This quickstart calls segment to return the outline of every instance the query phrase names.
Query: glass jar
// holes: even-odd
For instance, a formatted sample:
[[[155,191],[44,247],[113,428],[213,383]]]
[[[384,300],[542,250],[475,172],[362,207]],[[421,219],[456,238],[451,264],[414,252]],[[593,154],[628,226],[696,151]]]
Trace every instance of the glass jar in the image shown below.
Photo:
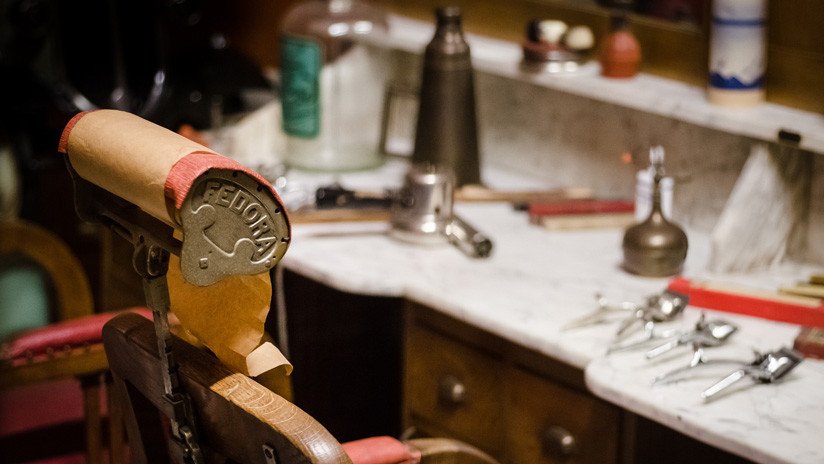
[[[280,40],[281,66],[282,127],[286,140],[285,159],[288,166],[314,170],[333,171],[363,169],[376,166],[383,161],[378,147],[380,136],[382,106],[387,73],[386,50],[369,42],[369,37],[386,33],[387,23],[385,12],[356,0],[311,0],[299,4],[286,15],[282,23]]]

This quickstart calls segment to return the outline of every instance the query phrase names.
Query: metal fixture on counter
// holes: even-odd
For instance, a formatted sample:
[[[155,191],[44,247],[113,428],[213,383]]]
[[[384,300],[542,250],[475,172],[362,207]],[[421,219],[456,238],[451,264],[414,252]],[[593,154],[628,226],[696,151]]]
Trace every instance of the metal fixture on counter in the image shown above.
[[[396,199],[392,204],[392,214],[390,235],[403,241],[422,244],[434,244],[441,243],[445,240],[454,245],[468,256],[483,258],[488,257],[492,250],[492,242],[453,213],[454,179],[450,170],[429,164],[412,166],[405,176],[403,188],[396,194]]]
[[[480,184],[480,174],[474,84],[474,79],[469,47],[462,33],[461,8],[452,6],[436,9],[437,25],[435,35],[425,50],[420,93],[420,101],[414,149],[412,160],[417,163],[425,162],[447,166],[455,170],[457,187],[467,184]]]
[[[749,376],[755,381],[762,383],[773,383],[785,376],[804,360],[803,355],[795,350],[783,347],[778,350],[757,355],[755,360],[734,371],[702,392],[701,396],[706,402],[714,399],[723,391],[742,379]]]
[[[676,224],[666,219],[662,212],[661,199],[661,180],[664,176],[663,164],[664,152],[663,147],[657,146],[650,149],[650,161],[654,170],[652,210],[646,220],[627,229],[624,235],[622,244],[624,257],[623,264],[624,269],[634,274],[652,277],[661,277],[674,275],[680,272],[687,255],[688,243],[687,237],[683,230]]]
[[[403,187],[395,194],[396,198],[391,204],[391,235],[405,241],[423,244],[440,243],[446,235],[447,226],[452,218],[454,191],[454,184],[448,171],[428,164],[412,166],[405,176]]]
[[[622,337],[628,333],[630,328],[639,322],[650,323],[670,321],[682,313],[683,309],[687,306],[689,299],[686,295],[679,294],[666,290],[659,294],[653,295],[648,297],[645,305],[635,312],[631,317],[624,320],[620,326],[616,334],[618,337]]]
[[[688,302],[687,296],[666,290],[659,294],[648,297],[646,304],[638,309],[633,315],[622,322],[616,334],[616,341],[608,349],[608,353],[630,350],[645,346],[657,340],[662,340],[675,336],[679,333],[672,330],[657,332],[656,324],[673,320],[682,313]],[[641,339],[629,342],[621,342],[630,333],[630,329],[639,323],[643,324],[643,334]]]
[[[680,367],[658,375],[653,380],[652,385],[661,385],[671,383],[685,378],[684,374],[692,373],[697,368],[703,366],[725,364],[740,364],[743,362],[739,359],[713,359],[707,360],[704,354],[704,347],[693,345],[693,353],[689,363],[685,366]]]
[[[627,301],[615,304],[611,304],[602,294],[596,293],[595,295],[598,305],[597,309],[590,313],[574,320],[561,327],[562,331],[570,330],[583,327],[605,323],[610,321],[612,315],[620,314],[624,315],[631,311],[634,313],[639,310],[639,305],[635,303]]]
[[[441,166],[426,163],[411,166],[405,175],[403,187],[396,190],[388,189],[382,192],[363,192],[346,189],[337,184],[319,188],[316,192],[316,207],[322,211],[337,208],[378,211],[389,211],[388,218],[391,225],[390,235],[405,242],[436,245],[447,242],[454,245],[468,256],[482,258],[489,257],[493,246],[491,240],[479,232],[454,213],[455,183],[451,169]]]
[[[468,256],[477,257],[487,257],[491,254],[492,248],[492,241],[476,230],[457,215],[453,214],[452,219],[447,225],[446,234],[448,241]]]
[[[644,322],[643,330],[643,334],[640,339],[627,342],[616,341],[609,346],[607,350],[607,354],[638,349],[649,345],[654,342],[661,340],[665,340],[679,335],[679,332],[675,330],[656,331],[655,323],[651,321]]]
[[[674,339],[650,350],[646,354],[647,359],[652,359],[662,355],[680,346],[689,345],[693,346],[694,351],[699,348],[720,346],[726,342],[738,329],[736,325],[726,321],[718,319],[707,321],[705,314],[702,312],[700,317],[692,331],[685,333]]]
[[[691,361],[687,365],[656,376],[653,381],[653,385],[663,385],[686,379],[685,374],[690,374],[700,367],[722,365],[739,365],[740,367],[707,389],[702,394],[702,398],[709,400],[713,399],[722,391],[728,388],[733,384],[747,376],[763,383],[770,383],[775,382],[797,366],[804,358],[802,354],[791,348],[783,347],[774,351],[763,353],[756,352],[754,360],[748,362],[740,359],[721,358],[708,360],[704,357],[704,347],[695,347]]]

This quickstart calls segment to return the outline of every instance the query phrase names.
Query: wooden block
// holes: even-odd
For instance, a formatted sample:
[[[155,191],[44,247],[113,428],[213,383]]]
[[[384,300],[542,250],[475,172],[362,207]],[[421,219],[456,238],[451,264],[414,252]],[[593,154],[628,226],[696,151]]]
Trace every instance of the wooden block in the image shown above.
[[[573,200],[550,202],[535,203],[529,204],[528,209],[530,216],[553,216],[575,214],[631,213],[633,213],[635,209],[634,201],[626,200],[580,199],[582,200]]]
[[[558,216],[541,216],[531,219],[533,223],[539,225],[549,230],[577,230],[611,228],[625,228],[635,223],[634,213],[601,213],[599,214],[577,214]]]
[[[822,299],[824,299],[824,285],[804,284],[799,284],[792,286],[782,287],[779,292],[783,293],[804,296]]]
[[[495,201],[501,202],[524,203],[550,202],[592,198],[593,193],[592,189],[584,187],[573,187],[534,191],[508,191],[496,190],[477,185],[466,185],[455,191],[455,201],[462,202],[472,202]]]
[[[807,357],[818,359],[824,359],[824,329],[818,328],[804,327],[794,341],[794,349],[795,349],[803,354]]]

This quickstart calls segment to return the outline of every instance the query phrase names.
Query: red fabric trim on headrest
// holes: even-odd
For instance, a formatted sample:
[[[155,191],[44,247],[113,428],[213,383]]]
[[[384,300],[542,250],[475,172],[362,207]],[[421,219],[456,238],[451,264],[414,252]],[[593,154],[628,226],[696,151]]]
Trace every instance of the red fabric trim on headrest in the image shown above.
[[[57,150],[58,152],[63,154],[67,154],[68,146],[68,139],[71,131],[80,119],[87,114],[96,110],[87,111],[81,112],[73,116],[66,125],[63,130],[60,137]]]
[[[167,176],[164,186],[165,197],[173,202],[175,211],[180,210],[185,199],[195,180],[209,169],[229,169],[244,172],[258,181],[273,194],[278,204],[283,205],[278,193],[270,183],[258,173],[242,165],[234,160],[218,154],[207,152],[193,152],[181,158],[175,163]],[[282,213],[286,214],[285,208]]]

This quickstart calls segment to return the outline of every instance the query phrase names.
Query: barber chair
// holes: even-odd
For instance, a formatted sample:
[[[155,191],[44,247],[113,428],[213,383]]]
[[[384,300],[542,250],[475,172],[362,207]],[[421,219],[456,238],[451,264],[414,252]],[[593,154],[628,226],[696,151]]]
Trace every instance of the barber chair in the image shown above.
[[[102,326],[117,313],[94,314],[90,287],[85,273],[78,260],[58,236],[35,224],[20,220],[0,222],[0,258],[5,272],[31,268],[37,269],[42,277],[28,282],[30,288],[19,288],[19,295],[33,290],[32,299],[36,302],[26,305],[15,301],[12,295],[0,302],[0,308],[11,327],[7,328],[14,333],[3,340],[0,356],[0,462],[17,462],[49,456],[63,456],[61,463],[83,459],[89,463],[100,463],[103,447],[103,419],[100,408],[106,390],[103,385],[108,364],[102,343]],[[85,443],[85,456],[78,454],[65,435],[73,430],[70,425],[82,420]],[[117,426],[121,421],[116,418],[113,437],[118,437]],[[29,313],[17,317],[12,314],[21,311]],[[150,317],[150,313],[142,309],[143,314]],[[36,298],[41,292],[43,299]]]
[[[247,276],[267,276],[284,254],[290,242],[289,222],[276,191],[258,174],[191,141],[127,113],[109,110],[81,113],[69,122],[61,138],[59,151],[64,153],[75,184],[76,205],[82,218],[107,224],[135,246],[134,267],[142,278],[148,307],[152,310],[153,322],[133,315],[117,316],[104,326],[103,337],[117,396],[123,401],[129,447],[133,461],[145,463],[177,462],[194,463],[325,463],[384,464],[443,463],[492,464],[496,461],[468,445],[448,439],[421,439],[402,442],[389,437],[376,437],[340,444],[323,426],[290,402],[217,359],[223,352],[219,342],[201,340],[212,352],[186,343],[169,332],[167,316],[170,305],[169,285],[178,269],[170,267],[170,255],[179,256],[180,275],[194,292]],[[240,353],[250,359],[257,351]]]

